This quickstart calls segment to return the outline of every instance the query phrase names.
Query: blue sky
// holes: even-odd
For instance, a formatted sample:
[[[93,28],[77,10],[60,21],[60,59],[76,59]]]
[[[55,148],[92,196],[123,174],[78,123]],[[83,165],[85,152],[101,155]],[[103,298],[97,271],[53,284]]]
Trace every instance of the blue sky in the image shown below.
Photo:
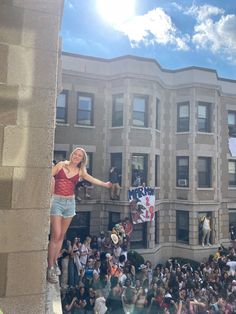
[[[164,69],[177,69],[190,66],[199,66],[216,70],[220,77],[236,80],[236,0],[218,0],[200,1],[183,0],[179,1],[159,0],[65,0],[61,32],[62,38],[62,47],[63,51],[104,58],[112,58],[129,54],[143,57],[154,58]]]

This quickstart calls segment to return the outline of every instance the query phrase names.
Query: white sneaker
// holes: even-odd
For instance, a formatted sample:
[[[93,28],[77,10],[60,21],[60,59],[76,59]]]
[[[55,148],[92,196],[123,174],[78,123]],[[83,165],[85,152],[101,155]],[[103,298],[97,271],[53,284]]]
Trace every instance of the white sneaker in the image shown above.
[[[55,263],[55,273],[58,277],[59,276],[61,275],[61,271],[57,263]]]
[[[204,247],[204,243],[202,243],[202,247]]]
[[[209,242],[208,245],[208,246],[212,246]]]
[[[48,282],[53,283],[51,284],[55,284],[59,282],[58,277],[55,272],[55,270],[52,266],[51,268],[48,268],[47,271],[47,278]]]

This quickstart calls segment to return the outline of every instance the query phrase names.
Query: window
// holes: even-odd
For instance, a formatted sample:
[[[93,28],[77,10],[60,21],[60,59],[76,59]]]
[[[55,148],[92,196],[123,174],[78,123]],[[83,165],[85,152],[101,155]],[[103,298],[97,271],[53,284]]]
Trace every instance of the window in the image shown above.
[[[119,179],[119,183],[121,187],[122,183],[122,153],[111,153],[111,167],[115,167],[117,168]]]
[[[211,104],[209,103],[203,102],[199,102],[198,105],[198,131],[201,132],[211,132]]]
[[[109,217],[108,230],[112,230],[113,227],[117,224],[121,222],[120,217],[120,213],[118,212],[109,212]]]
[[[177,132],[188,132],[189,130],[189,102],[182,102],[177,104]]]
[[[179,187],[188,187],[189,185],[189,157],[185,156],[183,157],[178,156],[177,158],[176,156],[176,186]]]
[[[56,122],[59,123],[65,123],[67,122],[67,118],[68,96],[68,91],[64,91],[58,95],[57,99],[56,110]]]
[[[229,136],[232,137],[236,137],[236,111],[228,111],[228,124]]]
[[[87,172],[91,175],[92,175],[93,167],[93,153],[89,152],[87,152],[88,159],[87,166]]]
[[[54,160],[57,162],[62,161],[66,159],[66,151],[54,151]]]
[[[155,187],[158,187],[159,185],[160,169],[160,159],[159,155],[155,155]]]
[[[229,230],[231,226],[233,226],[236,233],[236,208],[230,208],[228,209],[229,215]]]
[[[93,125],[93,115],[94,99],[93,95],[88,94],[84,94],[80,93],[82,94],[78,94],[77,115],[77,124],[80,125],[85,125],[89,126]]]
[[[130,247],[133,249],[143,248],[147,248],[147,223],[145,222],[146,223],[134,224],[133,227],[133,231],[131,235],[130,242]]]
[[[188,244],[189,242],[189,212],[183,211],[176,211],[176,242],[180,242]]]
[[[90,233],[90,212],[81,212],[80,210],[79,214],[77,211],[76,214],[72,220],[68,230],[66,234],[66,239],[68,239],[72,241],[73,238],[77,236],[81,239],[81,243]]]
[[[160,111],[159,113],[160,108],[159,104],[160,102],[158,98],[156,100],[156,129],[159,130],[160,128]]]
[[[113,97],[112,115],[112,127],[116,127],[123,126],[123,116],[124,100],[123,95],[116,95],[114,96]]]
[[[203,188],[211,187],[211,158],[209,157],[199,157],[198,160],[198,187]]]
[[[132,186],[139,186],[144,184],[147,185],[147,159],[148,155],[146,154],[133,154],[132,157]]]
[[[147,102],[148,98],[144,96],[135,96],[133,100],[133,126],[143,127],[147,127]]]
[[[235,186],[236,188],[236,160],[229,160],[228,163],[228,170],[229,182],[229,186]]]
[[[157,245],[160,241],[160,238],[159,240],[160,236],[159,234],[160,226],[159,211],[156,211],[155,214],[155,242]]]

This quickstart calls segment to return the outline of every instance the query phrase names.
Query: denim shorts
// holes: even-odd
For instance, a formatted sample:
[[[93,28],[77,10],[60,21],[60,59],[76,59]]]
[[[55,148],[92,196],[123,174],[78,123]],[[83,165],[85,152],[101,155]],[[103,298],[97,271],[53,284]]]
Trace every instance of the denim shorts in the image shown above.
[[[50,215],[55,216],[61,216],[65,218],[69,218],[74,216],[75,214],[75,198],[68,198],[61,196],[57,196],[53,195],[51,199],[51,208]]]

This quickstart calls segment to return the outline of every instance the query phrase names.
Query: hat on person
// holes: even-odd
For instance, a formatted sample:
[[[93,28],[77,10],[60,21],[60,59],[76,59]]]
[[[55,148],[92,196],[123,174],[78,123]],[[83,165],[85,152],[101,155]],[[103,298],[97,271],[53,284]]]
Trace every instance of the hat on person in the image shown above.
[[[142,263],[139,267],[139,270],[142,270],[147,268],[147,265],[143,264]]]
[[[114,233],[112,233],[111,236],[111,238],[114,244],[116,244],[120,241],[119,240],[118,236]]]
[[[111,254],[110,253],[106,253],[105,257],[106,255],[106,258],[110,258],[111,256]]]

